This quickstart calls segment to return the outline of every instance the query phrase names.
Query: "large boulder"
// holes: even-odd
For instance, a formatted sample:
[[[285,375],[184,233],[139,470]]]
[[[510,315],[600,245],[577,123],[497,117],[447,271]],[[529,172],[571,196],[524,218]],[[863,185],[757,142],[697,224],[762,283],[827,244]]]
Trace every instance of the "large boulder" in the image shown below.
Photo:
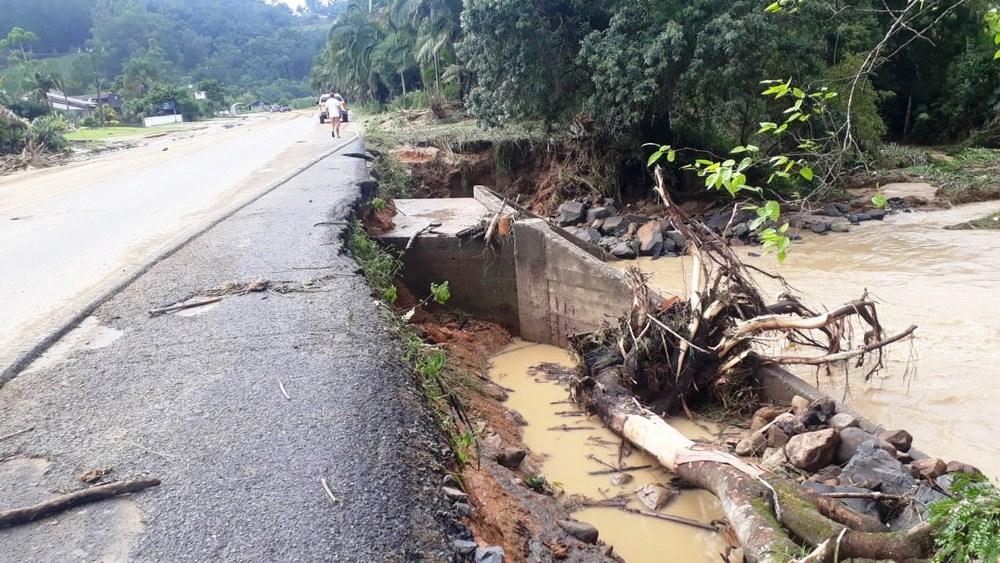
[[[614,236],[624,232],[627,229],[628,223],[627,219],[622,216],[614,215],[604,219],[601,229],[602,233],[609,236]]]
[[[879,447],[875,440],[868,440],[860,445],[856,453],[844,468],[840,477],[842,483],[871,489],[881,486],[881,492],[900,495],[908,494],[917,484],[910,471],[891,454]]]
[[[828,465],[833,461],[839,442],[839,432],[833,429],[826,429],[817,431],[800,434],[790,437],[784,448],[790,462],[798,468],[808,471],[816,471]]]
[[[840,444],[837,451],[836,460],[840,463],[845,463],[855,456],[860,446],[867,441],[872,441],[888,453],[894,458],[896,454],[895,448],[887,442],[859,428],[853,427],[848,427],[840,431]]]
[[[585,203],[574,201],[567,201],[560,205],[558,209],[558,225],[564,226],[581,222],[585,219],[587,207]]]

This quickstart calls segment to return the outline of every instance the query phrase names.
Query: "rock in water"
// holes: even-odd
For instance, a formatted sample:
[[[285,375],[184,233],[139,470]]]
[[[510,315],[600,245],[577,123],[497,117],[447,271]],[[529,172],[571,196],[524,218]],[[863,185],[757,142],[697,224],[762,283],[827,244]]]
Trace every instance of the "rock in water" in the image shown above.
[[[562,520],[557,523],[564,531],[582,542],[593,544],[597,542],[599,536],[599,532],[597,528],[589,524],[581,522],[569,520]]]
[[[977,468],[971,465],[957,461],[951,461],[947,463],[947,473],[957,473],[955,472],[967,473],[973,475],[982,475],[982,472]]]
[[[560,226],[564,226],[580,222],[585,219],[586,208],[586,204],[576,201],[567,201],[560,205],[558,212],[558,221]]]
[[[882,431],[878,436],[893,446],[897,451],[908,452],[911,447],[913,439],[911,434],[904,430]]]
[[[798,435],[791,437],[785,447],[785,452],[789,459],[795,466],[808,471],[816,471],[830,464],[833,460],[839,441],[839,433],[832,428]]]
[[[672,499],[675,494],[674,492],[661,485],[655,484],[646,484],[636,490],[636,494],[639,500],[647,507],[651,510],[658,510],[666,505]]]
[[[498,546],[494,546],[490,547],[480,547],[476,549],[475,556],[475,563],[503,563],[504,559],[504,551],[502,547]]]
[[[512,469],[516,469],[522,462],[526,455],[526,451],[522,449],[507,449],[497,454],[496,460],[499,465]]]
[[[856,417],[847,413],[837,413],[828,420],[828,424],[830,427],[841,431],[847,428],[858,428],[860,424]]]
[[[631,474],[627,473],[617,473],[613,476],[611,481],[613,485],[618,486],[622,486],[627,484],[634,480],[634,478]]]
[[[916,486],[917,482],[906,468],[891,454],[880,448],[875,440],[867,440],[859,446],[857,452],[843,470],[841,474],[842,483],[869,488],[881,485],[881,491],[889,494],[906,495]]]
[[[917,471],[921,477],[931,480],[943,475],[947,472],[947,464],[942,460],[938,458],[927,458],[913,461],[910,465],[913,469]]]

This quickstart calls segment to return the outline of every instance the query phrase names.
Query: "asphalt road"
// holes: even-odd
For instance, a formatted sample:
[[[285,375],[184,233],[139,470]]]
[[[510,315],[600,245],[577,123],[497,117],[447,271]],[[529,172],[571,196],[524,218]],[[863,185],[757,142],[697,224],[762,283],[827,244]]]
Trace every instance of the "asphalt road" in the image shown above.
[[[289,113],[253,117],[240,126],[225,128],[218,125],[177,138],[176,134],[139,148],[113,153],[94,160],[0,178],[0,344],[0,371],[72,317],[81,308],[161,252],[173,246],[227,210],[259,194],[269,183],[302,165],[332,145],[328,128],[320,126],[311,114]]]
[[[161,479],[163,485],[129,496],[80,507],[53,518],[0,531],[0,562],[122,561],[163,562],[208,561],[445,561],[451,558],[444,530],[451,525],[432,453],[442,447],[399,351],[352,259],[343,253],[345,225],[360,195],[356,182],[365,175],[363,160],[336,155],[325,160],[216,225],[156,265],[95,311],[82,327],[0,390],[0,436],[27,431],[0,441],[0,508],[31,504],[83,486],[76,477],[90,469],[111,468],[111,481],[145,475]],[[147,311],[226,284],[268,280],[273,291],[227,294],[220,303],[152,318]]]

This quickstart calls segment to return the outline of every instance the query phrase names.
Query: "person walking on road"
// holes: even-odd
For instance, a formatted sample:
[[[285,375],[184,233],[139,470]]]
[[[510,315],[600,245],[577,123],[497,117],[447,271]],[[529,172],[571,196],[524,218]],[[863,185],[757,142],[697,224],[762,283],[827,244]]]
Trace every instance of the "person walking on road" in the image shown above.
[[[332,127],[331,136],[335,138],[340,137],[341,115],[341,105],[343,101],[339,94],[333,94],[325,103],[327,111],[327,115]]]

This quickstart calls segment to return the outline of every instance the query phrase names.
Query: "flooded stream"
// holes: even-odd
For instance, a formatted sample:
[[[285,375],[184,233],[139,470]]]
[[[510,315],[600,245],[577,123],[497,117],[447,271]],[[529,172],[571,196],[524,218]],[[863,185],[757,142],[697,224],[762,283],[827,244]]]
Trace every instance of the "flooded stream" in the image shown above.
[[[888,427],[908,429],[915,437],[915,447],[932,455],[972,463],[994,478],[1000,477],[1000,419],[993,416],[993,408],[1000,404],[1000,251],[1000,231],[948,231],[942,227],[979,218],[1000,208],[1000,202],[967,205],[949,210],[893,214],[882,223],[872,222],[853,227],[850,233],[821,236],[805,233],[804,240],[794,245],[785,263],[778,265],[772,256],[752,257],[757,248],[739,249],[750,264],[779,273],[806,298],[807,303],[831,308],[858,297],[866,287],[880,300],[879,316],[890,334],[919,324],[912,350],[916,363],[909,365],[911,350],[907,343],[898,344],[890,351],[888,368],[878,379],[865,383],[862,372],[850,379],[846,402],[873,420]],[[686,293],[685,259],[639,261],[641,268],[655,275],[651,283],[666,294]],[[845,396],[843,379],[819,376],[819,386],[839,400]],[[817,373],[809,371],[798,374],[816,384]],[[773,299],[777,286],[761,283]],[[625,268],[630,262],[620,262],[615,265]]]
[[[594,499],[610,498],[624,493],[635,499],[634,489],[648,483],[669,484],[670,474],[658,467],[653,459],[640,453],[633,453],[622,461],[624,466],[652,465],[653,469],[630,472],[634,480],[621,486],[612,484],[612,475],[590,475],[606,468],[588,457],[592,455],[612,465],[617,465],[620,440],[595,417],[564,416],[557,413],[578,410],[577,406],[566,402],[569,398],[565,386],[530,373],[532,367],[545,363],[574,366],[570,353],[557,347],[516,342],[493,358],[490,374],[493,380],[511,391],[505,405],[521,414],[529,423],[523,430],[524,444],[535,454],[546,458],[541,470],[548,481],[560,487],[569,495],[582,495]],[[643,516],[624,513],[614,508],[588,508],[573,514],[576,519],[592,524],[599,529],[601,538],[629,563],[648,563],[666,561],[683,561],[687,563],[718,562],[726,546],[720,534]],[[725,517],[716,498],[706,491],[693,490],[683,492],[663,509],[663,513],[686,517],[706,524]],[[670,421],[692,439],[714,439],[715,428],[685,420]],[[589,427],[583,430],[553,430],[565,426],[576,428]],[[632,500],[636,508],[642,507],[637,500]]]

